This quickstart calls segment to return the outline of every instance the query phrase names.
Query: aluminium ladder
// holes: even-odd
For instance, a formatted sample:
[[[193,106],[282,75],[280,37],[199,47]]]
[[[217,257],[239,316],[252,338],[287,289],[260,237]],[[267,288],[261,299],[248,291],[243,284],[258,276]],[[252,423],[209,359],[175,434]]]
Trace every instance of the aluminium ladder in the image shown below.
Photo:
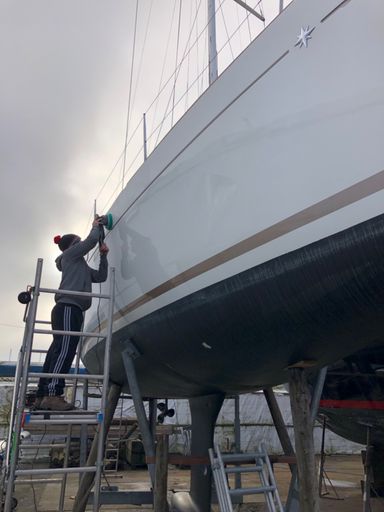
[[[59,512],[63,511],[66,479],[68,474],[75,473],[93,472],[95,476],[95,487],[93,505],[93,511],[98,512],[100,506],[99,502],[104,453],[105,412],[109,380],[110,355],[112,336],[112,324],[114,305],[115,273],[113,268],[110,269],[110,279],[109,294],[80,292],[44,288],[40,286],[41,280],[43,260],[38,258],[34,285],[31,289],[31,300],[26,309],[24,336],[17,363],[15,375],[15,385],[11,411],[11,416],[6,454],[2,469],[2,491],[1,500],[3,512],[11,512],[15,505],[13,496],[15,485],[29,483],[62,483]],[[19,469],[20,434],[24,424],[35,425],[67,425],[69,436],[73,425],[87,426],[92,425],[97,425],[99,429],[98,447],[96,464],[92,466],[37,469]],[[105,339],[105,346],[103,366],[104,373],[96,375],[86,374],[60,374],[38,373],[29,371],[32,353],[41,353],[46,351],[33,349],[33,342],[34,334],[64,334]],[[49,293],[54,294],[59,291],[62,295],[75,296],[85,296],[109,300],[106,334],[99,332],[76,332],[40,329],[36,328],[35,323],[50,324],[50,321],[40,321],[36,319],[38,301],[40,293]],[[97,380],[102,382],[101,402],[99,411],[74,410],[68,411],[28,411],[25,406],[28,384],[31,379],[53,376],[59,378],[72,379],[75,383],[79,380]],[[31,479],[35,476],[58,474],[61,478],[41,479]],[[66,459],[68,459],[69,441],[64,445],[67,450]],[[30,476],[30,481],[22,478],[26,476]],[[78,358],[76,366],[78,370]],[[37,448],[41,447],[40,443]]]
[[[120,407],[119,422],[117,426],[111,425],[108,431],[106,438],[105,445],[104,472],[117,472],[119,467],[120,453],[121,449],[123,426],[122,422],[123,416],[123,398],[124,397],[120,396]]]
[[[209,449],[209,454],[219,505],[221,512],[232,512],[233,508],[232,497],[259,494],[264,494],[267,506],[269,512],[284,512],[277,487],[269,457],[264,445],[262,443],[258,452],[242,454],[222,454],[217,444],[214,449]],[[256,473],[259,478],[259,485],[252,487],[247,487],[231,489],[229,485],[228,474],[244,474],[246,473]],[[245,462],[249,462],[250,458],[254,461],[254,465],[244,465]]]

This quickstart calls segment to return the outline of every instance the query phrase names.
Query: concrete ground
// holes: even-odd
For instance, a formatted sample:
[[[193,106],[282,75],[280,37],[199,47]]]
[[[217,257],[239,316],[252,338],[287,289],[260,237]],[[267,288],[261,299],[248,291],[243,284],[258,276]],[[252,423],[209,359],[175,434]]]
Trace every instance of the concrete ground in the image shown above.
[[[363,512],[363,506],[360,482],[364,476],[360,456],[348,456],[328,456],[325,465],[327,490],[328,494],[321,498],[320,512]],[[17,512],[58,512],[59,506],[60,488],[58,484],[37,484],[33,486],[21,485],[17,487],[16,496],[18,500]],[[107,473],[107,478],[110,485],[118,486],[119,490],[149,490],[149,481],[147,472],[140,470],[123,471]],[[189,487],[189,471],[170,467],[168,478],[168,487],[170,491],[187,491]],[[279,491],[283,502],[286,498],[290,480],[290,474],[288,466],[281,464],[275,464],[275,473]],[[78,482],[78,477],[71,474],[68,478],[64,510],[68,512],[72,510]],[[246,503],[237,507],[239,511],[248,512],[257,512],[266,510],[261,496],[246,497]],[[152,509],[151,505],[143,505],[142,507],[125,505],[103,505],[100,511],[128,511]],[[384,512],[384,498],[371,500],[371,512]],[[246,479],[244,486],[250,485]],[[93,509],[88,506],[87,511]]]

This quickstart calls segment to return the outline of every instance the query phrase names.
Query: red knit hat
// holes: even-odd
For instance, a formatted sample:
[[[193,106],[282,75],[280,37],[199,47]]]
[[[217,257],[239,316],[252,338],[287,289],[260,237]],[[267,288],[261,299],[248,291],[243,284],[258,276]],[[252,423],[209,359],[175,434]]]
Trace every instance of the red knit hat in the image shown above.
[[[62,236],[58,235],[57,234],[54,238],[54,243],[58,245],[61,251],[65,251],[67,249],[72,245],[73,245],[74,241],[79,238],[77,235],[73,234],[67,234]]]

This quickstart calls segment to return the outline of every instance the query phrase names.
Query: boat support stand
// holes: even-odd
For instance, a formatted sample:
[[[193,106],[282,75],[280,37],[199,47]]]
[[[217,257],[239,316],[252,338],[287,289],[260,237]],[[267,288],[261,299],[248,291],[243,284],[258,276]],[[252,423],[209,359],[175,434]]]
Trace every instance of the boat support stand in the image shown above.
[[[305,368],[297,365],[289,368],[289,386],[292,416],[295,438],[297,469],[293,471],[286,507],[286,512],[319,512],[320,508],[319,504],[318,485],[316,474],[316,468],[313,433],[313,427],[317,414],[327,372],[327,367],[322,368],[318,373],[315,385],[311,396]]]
[[[134,405],[145,451],[146,457],[149,459],[155,460],[155,451],[154,434],[151,430],[151,426],[146,414],[141,393],[138,383],[134,362],[140,355],[139,351],[132,342],[124,343],[124,348],[122,351],[122,357],[130,391]],[[155,481],[155,463],[148,463],[148,468],[152,485],[154,489]],[[151,418],[151,422],[153,425],[153,418]]]
[[[147,458],[155,459],[154,429],[155,427],[155,412],[156,402],[152,400],[150,404],[150,420],[148,421],[145,410],[137,379],[134,361],[140,354],[132,342],[125,342],[122,351],[122,357],[127,378],[137,417],[145,451]],[[152,491],[148,492],[144,491],[140,492],[123,492],[119,491],[111,492],[109,491],[101,496],[101,503],[106,504],[147,504],[152,503],[153,499]],[[81,480],[73,509],[73,512],[84,512],[88,503],[93,499],[91,491],[93,480],[93,474],[89,473],[85,473]],[[106,438],[121,392],[121,387],[115,384],[111,384],[108,397],[106,413],[106,426],[104,434]],[[87,461],[87,465],[92,465],[95,457],[95,448],[98,442],[98,436],[96,435]],[[155,464],[149,463],[148,468],[153,490],[155,482]]]
[[[189,399],[192,421],[192,434],[191,453],[192,459],[208,459],[203,464],[192,464],[190,493],[185,497],[185,493],[178,493],[174,495],[173,508],[180,511],[209,512],[211,507],[212,478],[208,456],[208,449],[213,446],[214,427],[224,399],[224,394],[219,393],[204,396],[200,396]],[[155,460],[155,451],[154,436],[147,417],[145,411],[136,375],[134,360],[141,355],[132,342],[124,343],[122,357],[131,395],[134,402],[137,417],[147,459]],[[149,462],[148,467],[153,489],[155,488],[155,464]]]
[[[196,461],[201,459],[201,463],[195,463],[191,465],[191,472],[190,493],[183,492],[179,492],[173,495],[172,500],[172,510],[180,512],[210,512],[211,508],[212,480],[212,475],[208,455],[208,451],[213,445],[214,427],[224,399],[224,395],[220,393],[194,397],[189,399],[189,404],[191,413],[192,425],[191,459]]]
[[[95,476],[94,472],[84,472],[81,477],[72,512],[85,512]],[[103,445],[105,445],[105,440],[112,422],[113,417],[121,392],[121,387],[115,384],[111,384],[109,388],[107,403],[105,411],[105,424]],[[87,461],[86,466],[94,466],[97,456],[97,450],[99,442],[99,429],[94,438]]]

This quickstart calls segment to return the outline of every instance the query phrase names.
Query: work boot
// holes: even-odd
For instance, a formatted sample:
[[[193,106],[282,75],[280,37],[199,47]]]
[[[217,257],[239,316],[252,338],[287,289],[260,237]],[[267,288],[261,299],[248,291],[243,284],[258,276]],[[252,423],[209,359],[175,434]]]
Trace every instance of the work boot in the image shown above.
[[[66,411],[75,409],[74,405],[70,404],[71,403],[66,402],[63,396],[45,396],[42,400],[40,406],[40,410],[62,411]]]

